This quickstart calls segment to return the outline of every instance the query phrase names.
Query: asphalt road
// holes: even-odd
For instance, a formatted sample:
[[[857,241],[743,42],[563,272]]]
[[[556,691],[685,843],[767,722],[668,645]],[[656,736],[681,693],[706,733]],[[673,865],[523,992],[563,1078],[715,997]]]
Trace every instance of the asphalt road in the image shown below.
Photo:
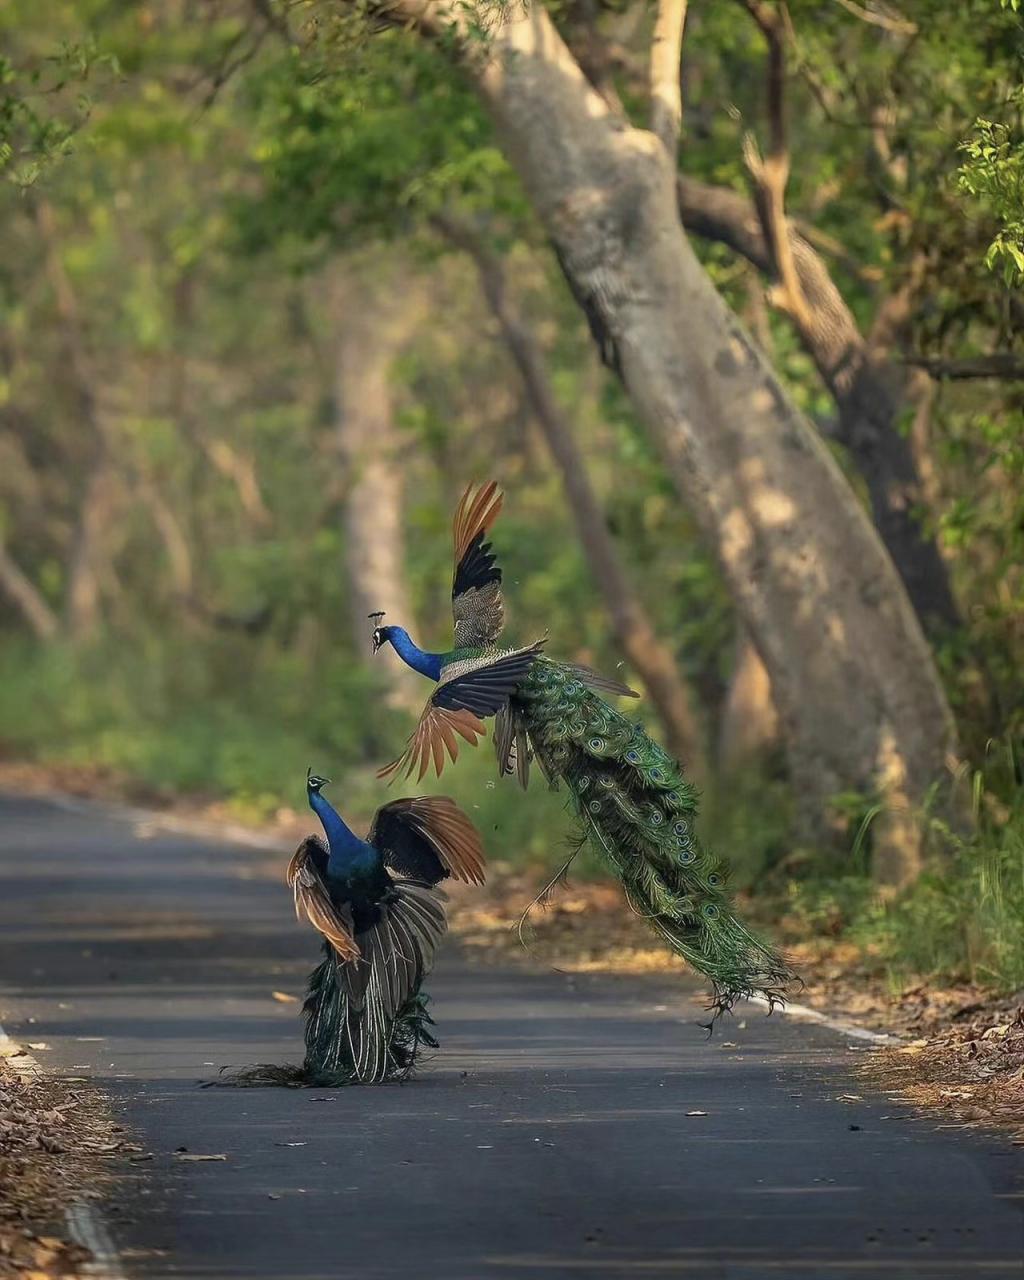
[[[677,982],[469,967],[451,950],[430,983],[442,1049],[415,1082],[341,1091],[197,1087],[221,1068],[301,1058],[297,1004],[275,1000],[273,991],[298,994],[317,953],[317,938],[294,921],[286,888],[253,873],[254,851],[162,833],[102,808],[0,798],[0,1016],[12,1035],[50,1046],[36,1055],[54,1069],[99,1080],[151,1159],[131,1165],[104,1210],[130,1276],[457,1280],[653,1280],[672,1276],[709,1280],[1015,1277],[1024,1276],[1024,1150],[911,1121],[899,1105],[864,1093],[848,1073],[855,1052],[845,1036],[750,1008],[707,1041],[696,994]],[[225,1161],[185,1161],[181,1155],[225,1155]]]

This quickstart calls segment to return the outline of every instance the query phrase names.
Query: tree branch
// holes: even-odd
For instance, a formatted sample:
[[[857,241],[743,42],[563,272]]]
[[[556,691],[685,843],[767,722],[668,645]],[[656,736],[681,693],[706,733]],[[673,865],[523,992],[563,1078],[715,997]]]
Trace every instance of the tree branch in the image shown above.
[[[881,11],[877,6],[871,10],[864,8],[852,0],[836,0],[842,7],[862,21],[879,27],[888,31],[903,34],[913,35],[917,33],[918,29],[917,25],[904,19],[893,17]]]
[[[241,631],[252,636],[262,633],[270,625],[273,610],[269,603],[262,604],[244,613],[227,613],[208,607],[196,592],[192,554],[186,535],[177,516],[150,477],[132,471],[130,477],[140,498],[144,501],[167,553],[174,595],[190,615],[212,627],[223,630]]]
[[[136,474],[133,478],[138,493],[147,508],[166,550],[174,593],[184,601],[191,599],[194,591],[194,576],[192,556],[188,541],[176,515],[149,477]]]
[[[270,514],[263,500],[253,458],[239,452],[225,440],[202,438],[199,443],[216,468],[234,484],[240,503],[254,526],[265,529],[270,523]]]
[[[53,641],[59,633],[59,623],[56,615],[40,592],[14,561],[4,545],[0,541],[0,588],[20,611],[37,638],[45,642]]]
[[[949,380],[994,379],[1012,381],[1024,381],[1024,360],[1011,353],[1005,352],[955,359],[948,359],[924,357],[906,357],[905,363],[924,370],[938,380]]]
[[[778,286],[772,293],[772,303],[788,313],[802,329],[809,321],[808,309],[794,262],[785,211],[785,192],[789,171],[785,92],[786,65],[785,54],[789,31],[788,13],[782,0],[772,7],[764,0],[740,0],[757,25],[768,43],[768,75],[767,98],[770,144],[767,156],[761,157],[753,134],[748,131],[743,138],[743,157],[754,186],[755,200],[770,250]]]
[[[662,142],[674,164],[677,156],[682,117],[680,70],[681,47],[688,0],[659,0],[650,51],[650,129]]]

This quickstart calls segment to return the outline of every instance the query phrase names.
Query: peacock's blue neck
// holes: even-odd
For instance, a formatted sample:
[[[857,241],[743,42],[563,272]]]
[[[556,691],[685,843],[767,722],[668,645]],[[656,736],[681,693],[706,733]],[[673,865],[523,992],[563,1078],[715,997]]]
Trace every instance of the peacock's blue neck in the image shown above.
[[[441,655],[421,650],[412,640],[404,628],[392,625],[388,630],[388,637],[394,649],[406,664],[421,674],[435,681],[439,679],[441,672]]]
[[[330,803],[317,791],[311,791],[308,798],[310,806],[320,819],[327,837],[331,862],[345,864],[363,851],[364,843],[348,827]]]

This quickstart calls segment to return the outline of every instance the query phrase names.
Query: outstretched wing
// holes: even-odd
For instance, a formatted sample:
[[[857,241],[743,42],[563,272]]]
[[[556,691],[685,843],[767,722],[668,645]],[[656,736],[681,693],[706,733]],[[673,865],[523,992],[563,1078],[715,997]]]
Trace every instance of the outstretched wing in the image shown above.
[[[485,534],[501,510],[503,495],[493,480],[475,490],[471,484],[464,492],[453,522],[454,564],[452,599],[456,648],[476,648],[491,645],[501,633],[504,621],[501,587],[502,574],[488,543],[484,541]]]
[[[473,747],[487,731],[480,719],[470,711],[446,709],[436,706],[431,699],[426,705],[402,755],[377,771],[378,778],[397,777],[400,770],[405,766],[405,777],[409,777],[418,764],[417,782],[423,778],[433,757],[436,774],[440,776],[446,752],[453,762],[457,759],[458,751],[457,733]]]
[[[486,731],[480,717],[494,715],[504,707],[525,676],[544,643],[543,639],[529,646],[492,656],[455,661],[443,669],[441,679],[426,706],[403,754],[378,772],[378,777],[395,776],[404,765],[407,778],[418,765],[417,781],[422,780],[432,758],[437,776],[441,775],[446,753],[454,763],[458,753],[457,733],[473,746]]]
[[[286,879],[294,894],[296,914],[300,919],[304,916],[331,944],[342,962],[358,959],[361,954],[352,934],[352,921],[348,912],[335,906],[322,879],[321,868],[326,866],[328,851],[322,840],[315,836],[309,836],[302,842],[290,861],[286,873]]]
[[[431,700],[436,706],[452,709],[465,709],[479,716],[494,715],[503,707],[525,677],[547,640],[543,638],[530,645],[488,656],[458,660],[444,667]]]
[[[432,885],[450,875],[469,884],[482,885],[484,858],[480,835],[466,814],[449,797],[416,797],[396,800],[378,809],[367,839],[381,854],[386,866],[397,875]]]

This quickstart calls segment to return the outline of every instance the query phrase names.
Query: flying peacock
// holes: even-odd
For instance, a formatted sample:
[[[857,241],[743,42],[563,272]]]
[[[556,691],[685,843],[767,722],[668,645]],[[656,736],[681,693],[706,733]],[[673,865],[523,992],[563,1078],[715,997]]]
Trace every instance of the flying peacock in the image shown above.
[[[464,492],[453,525],[455,563],[452,596],[456,647],[443,654],[421,651],[402,627],[380,625],[381,614],[374,614],[373,651],[389,642],[408,665],[437,683],[402,756],[380,771],[380,776],[417,773],[421,779],[432,761],[439,776],[447,755],[456,760],[459,735],[473,746],[486,731],[481,717],[495,716],[494,744],[501,775],[516,773],[525,790],[534,757],[552,788],[565,783],[583,836],[606,858],[622,881],[629,904],[677,952],[712,983],[715,1017],[743,998],[760,993],[773,1007],[795,977],[785,960],[752,933],[736,915],[726,885],[727,866],[700,846],[694,832],[697,795],[678,764],[634,722],[611,706],[599,694],[637,697],[632,690],[579,664],[553,661],[540,653],[543,639],[523,648],[500,649],[496,644],[504,623],[500,570],[485,536],[501,509],[503,497],[494,481]]]
[[[482,886],[484,861],[479,834],[467,816],[447,797],[402,798],[378,808],[365,841],[357,838],[320,791],[329,780],[307,773],[307,799],[322,823],[327,842],[314,834],[303,841],[289,863],[286,878],[294,893],[297,916],[304,916],[324,937],[324,957],[311,975],[304,1007],[306,1058],[295,1080],[323,1087],[354,1083],[373,1084],[404,1077],[413,1069],[421,1044],[438,1047],[428,1029],[432,1024],[421,987],[446,928],[443,895],[435,886],[447,876]]]

